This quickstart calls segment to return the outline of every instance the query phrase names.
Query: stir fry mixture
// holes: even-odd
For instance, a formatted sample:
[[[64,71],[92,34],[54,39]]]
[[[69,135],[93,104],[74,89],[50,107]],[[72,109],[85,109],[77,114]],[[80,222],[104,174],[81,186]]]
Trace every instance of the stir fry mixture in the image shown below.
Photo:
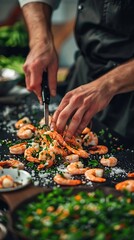
[[[61,185],[75,186],[76,185],[85,184],[80,178],[76,179],[78,175],[85,176],[86,181],[97,182],[102,183],[106,181],[106,179],[104,176],[104,167],[109,167],[111,168],[116,166],[118,162],[117,158],[112,155],[107,155],[108,151],[108,147],[104,145],[99,145],[98,136],[89,128],[85,128],[81,134],[77,137],[73,136],[70,140],[66,141],[64,140],[65,131],[63,134],[59,134],[56,130],[51,131],[44,123],[44,119],[41,120],[37,126],[33,125],[28,117],[24,117],[16,122],[15,127],[17,132],[17,136],[20,140],[18,143],[9,147],[10,154],[23,155],[27,164],[29,162],[35,165],[38,171],[51,168],[58,163],[62,163],[66,166],[64,170],[55,174],[53,180],[56,184]],[[134,180],[130,179],[134,176],[134,173],[128,173],[128,180],[117,185],[115,189],[120,190],[126,189],[132,192],[134,191]],[[4,161],[0,161],[0,168],[7,167],[18,167],[19,169],[23,169],[24,165],[21,161],[14,159],[9,159]],[[97,154],[101,156],[100,161],[101,167],[96,168],[96,167],[85,166],[84,161],[88,160],[90,163],[90,156]],[[51,122],[51,116],[49,120]]]
[[[27,239],[38,239],[42,240],[46,239],[50,240],[85,240],[90,239],[94,240],[117,239],[123,240],[132,239],[134,235],[134,228],[132,227],[134,223],[134,197],[133,193],[126,192],[123,197],[116,197],[111,194],[106,196],[101,190],[97,190],[94,192],[90,192],[90,193],[82,191],[76,194],[71,194],[71,191],[60,189],[58,188],[49,193],[45,196],[42,194],[38,196],[36,201],[31,202],[25,205],[25,207],[21,210],[17,210],[16,216],[17,222],[16,220],[15,228],[23,235],[27,237]]]

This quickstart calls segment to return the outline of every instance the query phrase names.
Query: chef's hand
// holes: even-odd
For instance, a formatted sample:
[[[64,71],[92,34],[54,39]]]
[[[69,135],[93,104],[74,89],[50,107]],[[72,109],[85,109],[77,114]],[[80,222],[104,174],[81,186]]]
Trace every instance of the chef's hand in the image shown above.
[[[50,42],[47,46],[44,42],[40,42],[38,43],[37,43],[32,47],[30,52],[28,56],[24,65],[25,78],[26,82],[26,86],[29,91],[33,91],[37,96],[41,104],[42,102],[41,91],[41,87],[42,77],[43,71],[47,70],[48,74],[49,84],[50,92],[51,96],[56,96],[57,78],[58,62],[56,52],[52,42]]]
[[[26,80],[26,85],[27,89],[34,92],[37,96],[40,102],[42,102],[41,93],[41,87],[42,77],[43,71],[47,70],[48,72],[48,78],[51,97],[56,95],[57,76],[58,64],[57,56],[55,50],[54,43],[51,28],[51,20],[52,8],[47,4],[40,2],[30,2],[26,4],[25,4],[22,9],[24,17],[27,27],[29,35],[29,40],[30,52],[28,56],[24,65],[24,69]]]
[[[54,114],[52,119],[51,128],[56,128],[58,132],[62,132],[64,131],[69,119],[70,119],[70,122],[66,131],[66,136],[65,134],[66,139],[70,138],[74,135],[80,134],[85,127],[89,124],[93,116],[98,112],[105,108],[109,103],[112,97],[113,97],[112,92],[108,87],[107,82],[105,81],[101,81],[101,79],[92,82],[81,86],[67,93],[62,100],[59,106]]]

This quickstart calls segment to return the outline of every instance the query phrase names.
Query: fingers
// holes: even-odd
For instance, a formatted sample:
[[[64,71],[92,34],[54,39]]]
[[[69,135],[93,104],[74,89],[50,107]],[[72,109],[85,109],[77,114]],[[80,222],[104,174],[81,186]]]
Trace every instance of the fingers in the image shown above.
[[[67,98],[65,96],[64,98],[61,102],[58,108],[55,112],[52,118],[51,125],[51,129],[55,129],[55,128],[59,131],[57,132],[62,132],[64,129],[66,125],[68,118],[68,111],[66,115],[66,110],[65,112],[65,116],[64,113],[61,111],[65,110],[65,107],[68,106],[69,102]],[[61,127],[61,123],[62,121],[62,125]]]
[[[25,81],[26,79],[26,86],[29,91],[33,91],[37,96],[40,103],[42,104],[41,88],[42,74],[42,72],[39,68],[37,71],[36,66],[33,66],[35,65],[29,67],[26,65],[24,65],[24,69],[26,78]]]
[[[33,91],[37,96],[40,103],[42,104],[41,88],[42,76],[43,72],[45,69],[45,67],[41,64],[33,63],[29,65],[27,64],[24,65],[25,78],[26,82],[26,86],[29,91]],[[51,96],[55,96],[56,95],[57,81],[57,75],[58,65],[51,65],[47,67],[48,71],[48,77],[50,93]]]
[[[83,107],[75,108],[75,104],[74,106],[70,101],[70,104],[67,98],[66,101],[61,102],[57,110],[54,114],[52,119],[52,123],[51,124],[52,128],[53,128],[57,127],[55,128],[59,131],[57,132],[64,132],[65,128],[66,128],[68,121],[70,118],[70,123],[66,131],[66,138],[70,138],[78,131],[79,127],[81,132],[85,127],[87,123],[88,120],[84,121],[84,123],[82,123],[82,120],[84,116],[86,109]],[[70,117],[73,116],[72,118]]]
[[[52,43],[46,46],[43,41],[42,45],[38,44],[35,45],[31,50],[27,58],[23,68],[25,73],[26,79],[26,86],[29,91],[33,91],[37,96],[40,102],[42,103],[41,90],[42,75],[44,70],[47,70],[48,72],[48,82],[50,90],[50,95],[52,96],[56,96],[57,80],[58,60],[57,55],[54,48]]]
[[[95,103],[93,106],[91,99],[89,100],[91,101],[85,101],[85,97],[81,97],[79,98],[77,93],[77,97],[75,96],[73,91],[65,95],[58,108],[55,112],[53,116],[51,126],[54,128],[52,129],[56,128],[58,132],[64,132],[64,131],[66,127],[65,136],[66,140],[74,135],[76,135],[80,134],[83,130],[90,122],[92,118],[97,110],[97,106]],[[70,120],[70,123],[68,124],[68,120]]]

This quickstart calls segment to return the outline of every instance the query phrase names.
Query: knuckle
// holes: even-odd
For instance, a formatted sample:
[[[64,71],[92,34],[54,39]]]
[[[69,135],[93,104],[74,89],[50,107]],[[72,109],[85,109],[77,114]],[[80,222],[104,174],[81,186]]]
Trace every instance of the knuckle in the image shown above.
[[[68,114],[65,112],[61,112],[59,116],[60,120],[63,121],[63,120],[68,118]]]
[[[81,118],[80,116],[75,115],[72,117],[72,121],[78,123],[80,122]]]

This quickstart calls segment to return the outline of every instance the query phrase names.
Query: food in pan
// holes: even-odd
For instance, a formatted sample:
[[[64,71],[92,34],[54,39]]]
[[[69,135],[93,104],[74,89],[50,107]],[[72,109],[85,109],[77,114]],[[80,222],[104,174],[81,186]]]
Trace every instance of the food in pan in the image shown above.
[[[64,190],[57,188],[47,194],[47,193],[39,195],[37,198],[24,205],[20,206],[15,214],[15,228],[20,235],[20,233],[28,239],[53,240],[81,240],[86,239],[98,240],[129,239],[133,239],[134,233],[134,228],[132,227],[134,222],[134,194],[126,193],[122,196],[115,196],[114,193],[110,193],[110,191],[108,196],[102,190],[97,190],[94,192],[86,192],[82,191],[75,193],[71,192],[71,190]]]

